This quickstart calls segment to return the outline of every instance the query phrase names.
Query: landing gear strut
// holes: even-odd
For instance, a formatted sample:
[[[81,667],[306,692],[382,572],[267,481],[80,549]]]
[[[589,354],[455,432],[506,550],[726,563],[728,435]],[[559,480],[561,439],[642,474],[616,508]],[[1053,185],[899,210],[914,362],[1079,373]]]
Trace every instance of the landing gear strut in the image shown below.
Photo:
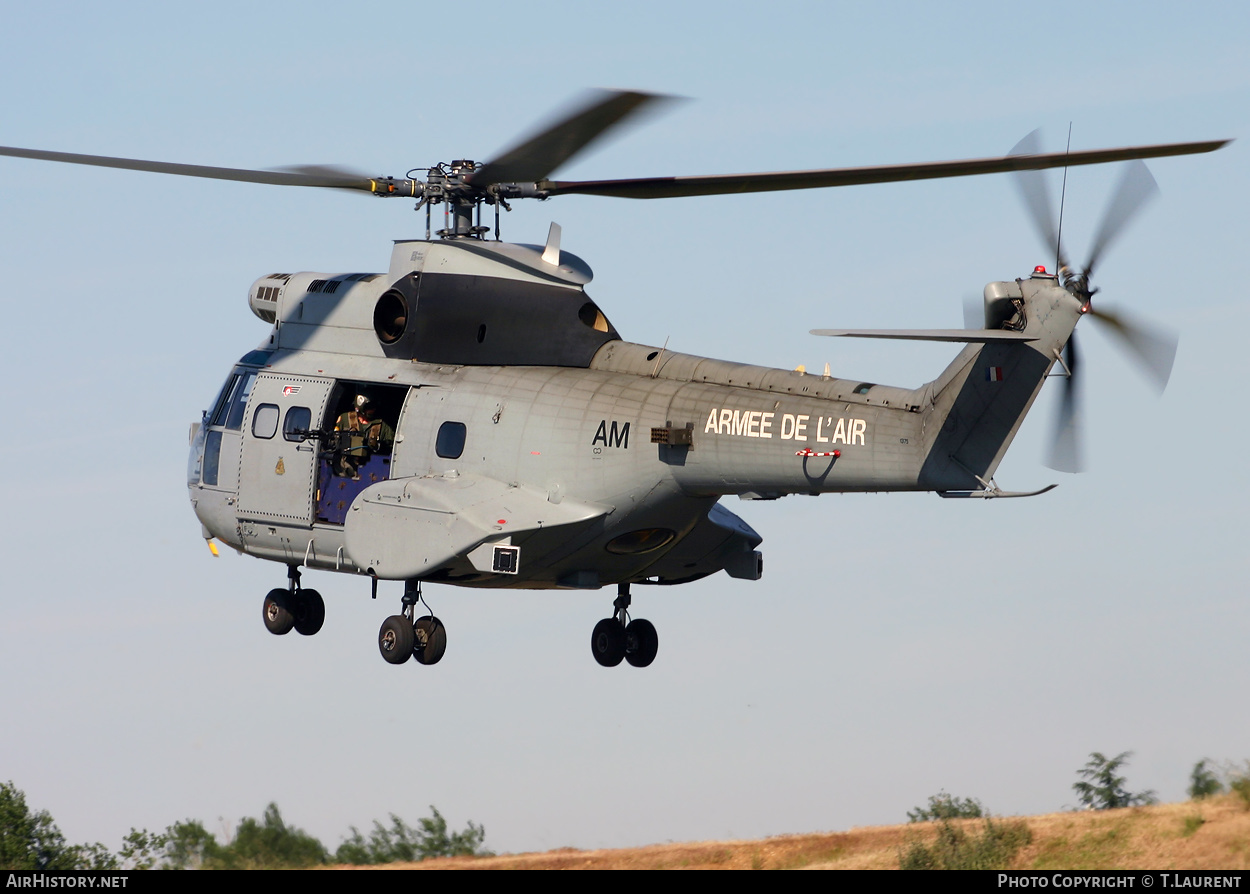
[[[300,583],[300,573],[297,566],[291,564],[288,568],[288,589],[272,589],[265,598],[263,605],[263,620],[267,629],[275,635],[283,635],[294,629],[302,635],[310,636],[316,634],[323,626],[325,615],[324,601],[316,590],[301,588]]]
[[[439,619],[431,614],[416,617],[416,606],[422,599],[420,581],[408,581],[402,599],[402,613],[388,617],[379,631],[379,649],[384,660],[392,664],[403,664],[412,656],[419,664],[430,665],[437,663],[444,655],[447,643],[446,628]]]
[[[620,583],[618,587],[618,595],[613,604],[614,615],[597,623],[592,634],[592,653],[599,664],[606,667],[618,666],[623,660],[636,667],[646,667],[653,662],[658,651],[658,635],[653,624],[645,619],[630,619],[628,611],[631,601],[628,583]]]

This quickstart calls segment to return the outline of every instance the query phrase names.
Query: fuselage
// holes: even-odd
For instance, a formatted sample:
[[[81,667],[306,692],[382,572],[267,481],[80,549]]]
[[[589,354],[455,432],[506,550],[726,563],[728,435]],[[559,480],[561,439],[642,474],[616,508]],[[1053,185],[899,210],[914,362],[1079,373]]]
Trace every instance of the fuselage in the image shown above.
[[[193,439],[189,484],[194,508],[208,535],[250,554],[292,565],[481,586],[592,588],[617,581],[681,582],[723,569],[738,577],[759,577],[758,535],[716,501],[727,494],[763,500],[799,493],[976,489],[990,478],[1080,313],[1074,298],[1051,281],[1024,285],[1019,304],[1039,338],[1029,345],[969,345],[933,383],[910,389],[701,358],[622,341],[593,306],[582,302],[577,324],[589,333],[553,337],[566,365],[458,362],[454,351],[485,351],[501,331],[515,332],[515,315],[506,327],[482,310],[457,318],[464,304],[446,300],[440,313],[465,332],[463,348],[442,345],[408,319],[419,290],[387,300],[387,287],[463,260],[439,243],[399,243],[395,255],[421,267],[415,276],[393,260],[389,276],[300,274],[259,280],[251,302],[272,301],[273,334],[239,363]],[[357,394],[369,396],[394,430],[394,442],[351,479],[333,456],[330,431]],[[497,279],[536,278],[530,270],[470,269],[477,303]],[[489,544],[520,550],[520,567],[499,574],[479,557]],[[421,550],[432,534],[465,545],[462,551],[409,562],[400,554]],[[385,350],[409,337],[425,352],[451,352],[447,362],[431,362]],[[378,317],[389,300],[405,303],[395,336]],[[535,349],[520,338],[497,349],[509,356]],[[581,300],[582,283],[561,283]],[[452,532],[469,518],[473,532]]]

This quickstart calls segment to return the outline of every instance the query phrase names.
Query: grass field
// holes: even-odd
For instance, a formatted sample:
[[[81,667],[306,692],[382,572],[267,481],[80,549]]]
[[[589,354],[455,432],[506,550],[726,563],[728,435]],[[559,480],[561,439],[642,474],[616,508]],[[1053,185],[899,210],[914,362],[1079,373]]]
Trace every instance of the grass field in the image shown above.
[[[1009,819],[1026,823],[1033,837],[1003,869],[1250,869],[1250,813],[1243,799],[1229,793],[1206,800],[1103,811],[1070,812]],[[933,841],[939,824],[923,823],[853,829],[843,832],[784,836],[753,841],[718,841],[660,844],[636,848],[584,851],[569,848],[543,853],[505,855],[486,858],[442,858],[414,864],[340,868],[417,869],[898,869],[901,854],[914,840]],[[975,836],[984,826],[983,820],[961,820],[956,823]]]

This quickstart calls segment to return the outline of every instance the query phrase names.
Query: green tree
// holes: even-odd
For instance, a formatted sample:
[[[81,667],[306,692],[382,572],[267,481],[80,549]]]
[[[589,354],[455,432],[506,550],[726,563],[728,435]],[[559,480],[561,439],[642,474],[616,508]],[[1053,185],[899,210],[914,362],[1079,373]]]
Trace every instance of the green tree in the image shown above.
[[[1125,766],[1132,752],[1124,752],[1110,759],[1098,752],[1092,752],[1088,763],[1077,773],[1083,779],[1073,785],[1082,806],[1087,809],[1109,809],[1156,803],[1155,791],[1151,790],[1139,793],[1130,793],[1124,787],[1127,778],[1117,775],[1121,767]]]
[[[219,859],[221,848],[213,835],[206,830],[199,820],[188,820],[175,823],[167,828],[164,835],[162,867],[170,869],[198,869],[209,868],[210,864]]]
[[[327,851],[319,840],[300,829],[289,826],[283,821],[276,803],[270,803],[265,809],[262,819],[246,818],[239,823],[234,838],[228,845],[211,848],[204,868],[265,868],[304,867],[326,863]]]
[[[970,818],[979,818],[986,815],[983,804],[974,799],[962,799],[950,795],[943,790],[937,794],[929,797],[928,807],[919,807],[907,813],[910,823],[949,819]]]
[[[70,846],[47,811],[33,812],[28,808],[24,794],[10,781],[0,785],[0,869],[41,869],[62,870],[85,869],[113,869],[119,866],[117,859],[100,843]]]
[[[1192,769],[1188,791],[1190,798],[1195,800],[1205,798],[1223,791],[1224,786],[1216,774],[1208,765],[1210,759],[1203,759],[1196,763]]]
[[[157,867],[166,846],[167,838],[166,834],[151,834],[146,829],[137,830],[132,827],[130,831],[123,839],[123,846],[117,856],[119,860],[119,868],[138,870],[149,870]]]
[[[375,819],[371,835],[366,839],[356,827],[351,827],[351,834],[337,849],[335,858],[338,862],[359,865],[367,865],[397,862],[413,862],[439,856],[490,855],[483,848],[485,835],[483,827],[470,821],[467,828],[459,832],[449,832],[445,818],[431,805],[432,816],[420,819],[417,828],[411,827],[395,814],[390,814],[390,824],[388,828]]]

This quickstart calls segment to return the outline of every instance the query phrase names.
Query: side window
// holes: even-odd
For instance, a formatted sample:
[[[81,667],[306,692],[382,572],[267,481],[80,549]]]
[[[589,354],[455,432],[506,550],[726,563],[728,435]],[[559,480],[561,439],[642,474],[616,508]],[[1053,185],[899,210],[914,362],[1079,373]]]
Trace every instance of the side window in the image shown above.
[[[262,404],[255,411],[252,424],[252,434],[256,437],[262,439],[271,439],[276,434],[280,412],[278,406],[273,404]]]
[[[466,438],[466,427],[464,423],[448,421],[441,425],[436,438],[436,453],[440,458],[457,459],[463,454]]]
[[[218,482],[222,435],[221,431],[210,431],[206,437],[201,480],[204,485],[217,486]]]
[[[291,407],[286,414],[283,425],[283,433],[285,440],[295,442],[303,442],[306,437],[304,433],[308,431],[311,423],[311,409],[306,407]]]

